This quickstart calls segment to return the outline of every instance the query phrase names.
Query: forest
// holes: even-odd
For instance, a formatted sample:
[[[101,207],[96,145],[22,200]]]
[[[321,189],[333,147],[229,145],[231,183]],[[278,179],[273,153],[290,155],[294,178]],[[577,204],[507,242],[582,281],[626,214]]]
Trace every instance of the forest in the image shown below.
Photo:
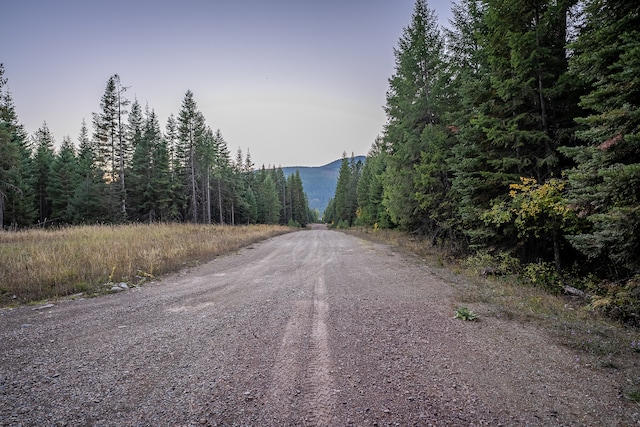
[[[374,142],[363,165],[344,156],[335,196],[325,213],[325,220],[337,226],[364,225],[379,228],[397,228],[420,236],[456,255],[476,257],[498,274],[520,273],[536,284],[558,293],[567,287],[590,296],[591,306],[637,326],[640,322],[640,3],[617,0],[461,0],[454,5],[450,29],[440,29],[435,12],[424,0],[417,0],[410,22],[396,45],[394,74],[390,77],[385,109],[388,123]]]
[[[568,287],[589,296],[592,306],[634,325],[640,323],[640,3],[618,0],[459,0],[453,6],[449,28],[441,28],[426,0],[416,0],[413,13],[395,48],[395,67],[386,96],[386,124],[372,145],[364,163],[344,156],[334,197],[324,213],[324,220],[342,228],[354,225],[405,230],[459,257],[473,257],[498,274],[517,273],[555,293]],[[46,123],[31,136],[21,126],[0,64],[0,227],[15,229],[46,225],[149,222],[175,222],[237,224],[265,223],[303,226],[317,219],[309,209],[299,173],[286,177],[279,167],[255,169],[249,151],[231,156],[220,130],[213,131],[198,108],[193,93],[187,90],[177,116],[171,115],[162,131],[153,109],[126,98],[126,90],[117,74],[110,77],[90,126],[82,122],[76,145],[66,136],[57,151]]]
[[[0,204],[0,228],[18,229],[35,226],[59,226],[69,224],[113,224],[169,222],[186,222],[204,224],[276,224],[304,226],[318,215],[310,211],[299,174],[294,173],[286,177],[281,168],[262,168],[255,172],[249,149],[244,156],[240,148],[233,159],[220,130],[213,131],[199,110],[192,91],[186,92],[177,116],[170,115],[163,132],[154,110],[126,98],[126,89],[117,73],[108,79],[104,94],[99,101],[99,111],[92,114],[91,132],[83,120],[76,146],[68,136],[64,137],[58,150],[46,122],[31,136],[26,133],[17,116],[1,63],[0,66]]]

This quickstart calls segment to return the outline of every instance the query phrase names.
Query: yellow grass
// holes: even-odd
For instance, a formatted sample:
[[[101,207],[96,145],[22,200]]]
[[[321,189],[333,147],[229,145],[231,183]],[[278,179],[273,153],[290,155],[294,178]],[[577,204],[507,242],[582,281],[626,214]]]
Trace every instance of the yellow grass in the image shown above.
[[[90,226],[72,227],[54,230],[32,230],[16,232],[0,232],[0,302],[4,305],[84,292],[92,293],[97,291],[103,283],[111,281],[137,283],[145,278],[153,277],[236,250],[252,243],[289,231],[288,227],[258,225],[240,227],[185,224],[167,224],[145,225],[140,224],[119,226]]]

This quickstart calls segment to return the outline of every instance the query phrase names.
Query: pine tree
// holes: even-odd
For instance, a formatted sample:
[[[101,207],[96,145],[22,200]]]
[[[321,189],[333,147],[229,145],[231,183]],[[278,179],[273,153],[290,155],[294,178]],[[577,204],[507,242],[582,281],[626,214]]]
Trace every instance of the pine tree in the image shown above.
[[[509,200],[509,184],[519,183],[521,177],[531,178],[542,184],[560,174],[561,164],[557,148],[573,140],[574,126],[570,117],[576,108],[574,90],[567,76],[567,55],[566,47],[567,15],[572,2],[539,0],[525,4],[518,0],[487,0],[481,9],[473,9],[472,21],[476,29],[473,33],[465,22],[457,21],[458,37],[456,46],[468,53],[467,57],[473,58],[469,68],[459,72],[462,97],[459,103],[461,112],[453,117],[460,126],[456,126],[456,138],[453,189],[462,227],[475,245],[500,244],[516,248],[525,261],[536,259],[553,259],[559,267],[562,241],[559,224],[549,233],[539,238],[519,236],[512,223],[495,229],[485,229],[481,221],[486,211]]]
[[[48,127],[46,121],[35,133],[33,137],[33,143],[35,150],[33,157],[33,178],[34,192],[36,196],[36,209],[38,213],[38,222],[43,223],[51,219],[52,208],[51,201],[48,192],[48,185],[50,178],[50,173],[54,158],[54,140]]]
[[[190,218],[192,222],[198,223],[199,199],[201,195],[201,190],[198,186],[198,166],[197,162],[199,153],[199,148],[203,142],[206,130],[204,117],[198,109],[192,92],[189,89],[185,94],[177,121],[177,140],[179,145],[178,154],[180,165],[181,178],[186,185],[188,197],[187,209],[184,213],[185,217]]]
[[[35,204],[35,198],[32,186],[32,168],[27,134],[18,120],[10,93],[5,89],[4,66],[0,63],[0,146],[1,150],[0,171],[0,228],[8,223],[13,227],[18,227],[31,225],[36,217]]]
[[[69,224],[73,223],[74,217],[73,205],[72,204],[74,195],[75,187],[78,181],[78,163],[75,154],[75,150],[70,138],[68,136],[63,138],[59,152],[53,161],[51,167],[47,190],[52,206],[52,217],[58,221],[65,224]]]
[[[381,176],[386,168],[384,143],[382,137],[377,137],[372,146],[367,156],[356,190],[358,205],[358,223],[365,225],[375,226],[383,228],[388,228],[391,226],[389,217],[382,203],[383,193],[383,185]]]
[[[290,182],[288,178],[287,179],[281,166],[277,168],[273,167],[271,171],[278,195],[281,205],[279,224],[286,225],[291,220],[293,220],[292,190],[290,186]]]
[[[270,174],[265,174],[265,177],[261,184],[259,200],[259,204],[262,208],[263,218],[263,222],[267,224],[277,224],[279,220],[281,206],[275,184]]]
[[[289,202],[291,215],[287,221],[282,223],[304,227],[309,223],[309,209],[306,195],[303,186],[299,171],[297,169],[294,174],[289,175],[287,179],[287,188],[289,196]]]
[[[447,33],[447,49],[449,53],[448,63],[452,74],[452,80],[449,87],[452,94],[451,106],[444,119],[457,140],[451,150],[453,158],[451,165],[453,176],[451,184],[451,195],[456,207],[457,228],[467,237],[470,247],[475,248],[483,247],[495,235],[495,231],[486,225],[482,219],[483,213],[490,208],[492,199],[500,195],[500,187],[491,176],[492,169],[488,164],[490,155],[495,152],[488,144],[482,128],[478,124],[476,120],[481,109],[485,109],[493,102],[486,43],[488,30],[485,21],[486,3],[480,0],[462,0],[452,8],[453,15],[452,28]]]
[[[640,251],[640,109],[638,102],[640,95],[640,7],[637,3],[608,0],[588,0],[585,6],[585,23],[573,45],[574,54],[571,60],[571,71],[589,90],[581,99],[581,105],[585,110],[582,117],[577,119],[582,127],[578,135],[586,144],[575,148],[566,147],[563,151],[573,158],[578,166],[568,171],[570,190],[569,194],[570,204],[586,222],[585,227],[569,239],[572,245],[591,259],[605,261],[597,264],[606,266],[620,274],[624,272],[637,272],[640,267],[638,256]]]
[[[96,141],[89,138],[88,127],[83,119],[78,140],[79,144],[77,160],[77,181],[74,186],[74,192],[71,204],[71,209],[73,213],[73,222],[77,224],[82,223],[87,223],[87,224],[107,221],[112,213],[107,208],[106,198],[108,190],[104,178],[105,174],[101,166],[99,151]]]
[[[14,140],[11,130],[11,125],[8,121],[11,115],[8,110],[11,105],[7,100],[4,89],[7,80],[4,76],[4,69],[3,64],[0,64],[0,152],[3,154],[0,157],[0,230],[4,229],[4,219],[5,205],[9,193],[16,190],[16,186],[13,181],[13,174],[20,162],[20,153],[19,146]]]
[[[170,152],[167,139],[162,136],[159,123],[154,110],[148,111],[147,109],[143,138],[146,144],[152,147],[151,160],[151,165],[149,193],[149,198],[152,202],[148,214],[148,219],[150,222],[159,221],[168,221],[173,218],[172,203],[172,186],[170,162]]]
[[[123,221],[127,218],[126,195],[126,169],[128,168],[132,150],[125,134],[125,128],[124,117],[127,113],[128,100],[123,96],[127,88],[122,86],[119,77],[116,73],[108,79],[105,91],[100,102],[100,113],[93,113],[94,138],[99,148],[98,161],[106,175],[110,190],[110,195],[107,208],[111,211],[114,221]]]
[[[212,166],[214,169],[214,175],[216,182],[216,192],[219,217],[219,223],[224,225],[225,209],[233,218],[234,212],[234,205],[233,203],[234,197],[231,191],[232,187],[232,171],[230,155],[226,141],[218,128],[213,136]]]
[[[344,152],[342,158],[341,165],[338,176],[334,198],[334,202],[335,216],[334,221],[339,222],[343,221],[350,225],[348,222],[350,214],[349,209],[350,205],[349,194],[349,190],[352,170],[346,152]]]
[[[417,0],[410,25],[406,27],[395,51],[396,63],[395,73],[390,80],[390,86],[387,96],[386,111],[388,122],[384,138],[390,152],[384,177],[384,202],[394,222],[407,229],[424,229],[427,213],[421,210],[416,195],[419,190],[415,187],[416,177],[415,167],[420,163],[423,151],[428,149],[429,141],[423,135],[424,128],[440,124],[442,109],[444,70],[444,40],[438,28],[435,12],[429,9],[425,0]],[[339,207],[338,199],[335,206]]]
[[[348,217],[347,220],[350,226],[353,225],[357,215],[358,204],[357,199],[357,187],[362,174],[363,164],[361,160],[356,160],[352,153],[349,166],[351,170],[349,183],[347,189],[346,208]]]
[[[11,178],[12,171],[19,162],[20,158],[18,147],[13,142],[10,134],[5,128],[4,124],[0,121],[0,152],[2,152],[2,156],[0,156],[0,230],[2,230],[4,226],[4,220],[5,202],[9,191],[13,189],[14,185]]]
[[[244,161],[238,166],[239,168],[241,179],[241,188],[239,210],[241,222],[249,224],[257,222],[258,212],[257,199],[254,191],[256,179],[255,180],[254,164],[251,158],[250,151],[248,148]]]
[[[181,147],[178,141],[177,121],[172,113],[167,120],[165,131],[165,137],[169,155],[170,173],[170,197],[171,201],[169,207],[169,218],[177,220],[185,220],[183,213],[186,209],[187,200],[186,197],[186,184],[182,178],[185,174],[185,168],[182,161],[183,157]]]
[[[128,216],[130,220],[139,221],[143,221],[150,220],[149,216],[152,202],[148,191],[150,184],[152,165],[153,141],[142,136],[146,128],[141,107],[136,98],[131,106],[130,113],[128,118],[127,135],[128,142],[133,148],[130,170],[128,174],[127,204],[129,208]],[[147,106],[147,116],[149,114]]]
[[[335,202],[334,198],[331,198],[328,202],[327,206],[324,211],[323,214],[322,218],[323,222],[330,224],[336,224],[337,222],[335,207]]]

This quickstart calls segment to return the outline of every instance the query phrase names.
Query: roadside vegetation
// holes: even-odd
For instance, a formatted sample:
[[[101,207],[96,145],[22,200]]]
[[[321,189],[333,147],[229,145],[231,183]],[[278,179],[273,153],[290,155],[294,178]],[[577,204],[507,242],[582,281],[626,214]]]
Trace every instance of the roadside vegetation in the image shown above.
[[[0,305],[18,304],[80,293],[89,295],[107,291],[102,285],[111,282],[123,282],[134,285],[167,273],[235,251],[243,247],[276,235],[288,232],[289,228],[275,225],[227,226],[188,224],[159,224],[145,225],[132,225],[104,226],[82,226],[53,229],[35,229],[13,232],[0,232]]]
[[[386,107],[387,123],[363,162],[344,155],[335,194],[324,213],[323,221],[341,230],[354,226],[399,230],[462,261],[468,268],[499,280],[522,284],[555,297],[566,293],[589,309],[629,326],[640,327],[640,119],[638,78],[631,77],[640,73],[640,10],[637,3],[594,0],[576,2],[540,1],[535,2],[462,0],[453,6],[450,28],[443,31],[433,10],[425,0],[416,0],[413,14],[395,49],[396,68],[389,81]]]
[[[640,353],[640,331],[635,327],[613,319],[608,308],[599,303],[599,299],[585,293],[563,290],[557,283],[563,283],[553,269],[546,269],[537,275],[521,270],[517,261],[506,257],[471,256],[456,258],[440,247],[432,245],[429,239],[413,236],[398,230],[351,227],[343,232],[368,240],[389,245],[396,248],[419,256],[429,267],[432,273],[453,286],[460,307],[451,315],[460,319],[481,321],[488,318],[527,323],[533,322],[543,328],[559,343],[577,352],[576,362],[590,368],[601,368],[624,373],[625,381],[619,392],[627,399],[640,403],[640,380],[637,369],[637,359]],[[550,273],[554,280],[548,277]]]

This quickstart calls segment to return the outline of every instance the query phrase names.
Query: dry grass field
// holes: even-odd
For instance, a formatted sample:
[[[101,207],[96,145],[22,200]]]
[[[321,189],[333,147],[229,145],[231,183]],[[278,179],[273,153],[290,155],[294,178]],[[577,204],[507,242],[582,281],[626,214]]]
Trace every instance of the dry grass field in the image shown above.
[[[37,229],[15,232],[0,232],[0,305],[22,303],[78,293],[90,294],[99,292],[101,284],[108,282],[124,282],[135,284],[153,277],[236,250],[252,243],[290,231],[287,227],[262,225],[233,227],[227,226],[183,224],[157,224],[149,225],[138,224],[118,226],[85,226],[46,230]]]

